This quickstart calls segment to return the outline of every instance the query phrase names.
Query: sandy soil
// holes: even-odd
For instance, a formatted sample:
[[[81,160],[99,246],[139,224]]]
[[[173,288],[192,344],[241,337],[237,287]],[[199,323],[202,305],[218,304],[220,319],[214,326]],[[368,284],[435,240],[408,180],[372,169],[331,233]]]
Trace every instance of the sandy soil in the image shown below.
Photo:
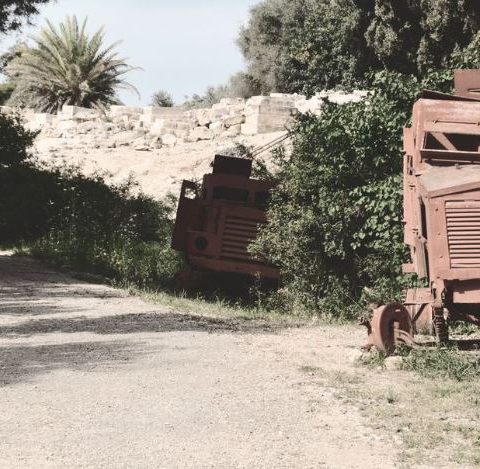
[[[374,431],[355,406],[340,398],[336,390],[318,379],[319,373],[350,371],[364,332],[352,327],[294,327],[256,320],[209,318],[179,312],[147,303],[122,291],[99,285],[86,284],[28,259],[15,257],[0,252],[0,415],[0,467],[11,468],[87,468],[254,468],[394,468],[399,443],[381,431]]]
[[[284,134],[284,131],[248,137],[244,136],[233,140],[202,141],[195,143],[180,144],[173,148],[164,148],[147,152],[137,151],[130,147],[121,147],[113,149],[87,149],[73,140],[46,138],[38,139],[36,143],[36,152],[42,162],[63,167],[67,164],[80,166],[83,172],[88,175],[98,172],[110,174],[109,180],[116,183],[123,182],[133,175],[143,192],[156,198],[160,198],[171,192],[178,194],[182,180],[200,180],[205,173],[211,172],[211,166],[215,153],[240,143],[256,148],[272,141],[276,138]],[[262,158],[268,158],[269,152],[263,154]]]

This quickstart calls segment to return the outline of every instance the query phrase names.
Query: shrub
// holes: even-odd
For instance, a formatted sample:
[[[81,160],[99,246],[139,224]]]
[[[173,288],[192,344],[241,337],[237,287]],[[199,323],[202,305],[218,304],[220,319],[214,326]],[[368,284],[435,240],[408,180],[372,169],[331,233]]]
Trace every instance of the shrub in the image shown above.
[[[145,196],[131,194],[132,183],[121,186],[108,186],[100,175],[89,179],[73,169],[66,172],[48,173],[56,189],[53,198],[54,212],[49,214],[48,223],[44,228],[44,233],[33,242],[33,252],[37,255],[46,257],[64,265],[79,269],[92,270],[116,280],[125,285],[131,283],[142,287],[150,285],[170,282],[178,268],[179,259],[170,248],[172,224],[171,218],[172,204],[165,202],[157,202]]]
[[[477,379],[480,371],[480,361],[479,357],[468,353],[463,353],[455,349],[419,349],[410,351],[403,357],[403,368],[409,370],[414,371],[425,377],[442,379],[449,378],[456,381],[467,381]]]
[[[153,94],[152,101],[152,106],[163,107],[173,107],[174,105],[174,101],[172,95],[167,92],[163,90],[161,90]]]
[[[293,152],[290,158],[278,154],[278,187],[274,193],[269,210],[269,223],[252,249],[282,268],[285,296],[311,310],[345,317],[358,309],[358,300],[376,297],[379,301],[392,299],[401,295],[401,266],[406,254],[403,246],[401,181],[402,155],[402,129],[409,121],[413,102],[421,86],[415,78],[388,73],[379,73],[373,78],[374,91],[365,102],[341,105],[326,103],[322,117],[304,116],[298,119],[293,139]]]
[[[159,202],[133,192],[133,183],[116,186],[108,185],[101,176],[89,177],[83,176],[78,169],[70,168],[51,170],[41,167],[39,163],[29,158],[29,149],[36,134],[25,131],[17,117],[10,117],[0,114],[0,242],[25,243],[30,246],[35,254],[74,268],[94,271],[126,284],[132,283],[141,286],[169,282],[179,267],[179,258],[170,248],[173,203],[168,200]]]
[[[0,113],[0,168],[3,166],[8,166],[17,165],[26,160],[29,156],[28,148],[32,145],[36,134],[25,130],[21,123],[20,116],[8,115]]]

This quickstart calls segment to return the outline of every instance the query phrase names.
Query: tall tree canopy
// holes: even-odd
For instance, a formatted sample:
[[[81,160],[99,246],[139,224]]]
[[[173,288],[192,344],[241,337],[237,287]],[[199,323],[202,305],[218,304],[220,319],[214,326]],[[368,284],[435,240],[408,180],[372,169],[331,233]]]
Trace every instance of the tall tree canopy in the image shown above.
[[[0,0],[0,33],[4,33],[13,30],[19,29],[23,21],[38,13],[38,8],[40,5],[48,3],[51,0]]]
[[[64,104],[90,107],[100,104],[118,104],[116,93],[119,88],[136,89],[124,80],[124,75],[133,69],[115,53],[116,44],[104,47],[104,32],[102,28],[90,37],[86,31],[86,21],[79,25],[76,17],[68,18],[59,28],[48,22],[38,37],[33,38],[34,46],[24,46],[8,64],[5,71],[8,78],[16,86],[9,101],[10,105],[24,105],[45,112],[51,112],[61,108]]]
[[[248,73],[262,84],[263,91],[300,92],[310,94],[321,89],[341,85],[353,86],[362,82],[366,71],[386,68],[390,70],[422,76],[429,68],[445,66],[452,52],[469,44],[480,28],[480,2],[473,0],[265,0],[252,9],[248,25],[241,30],[238,42],[248,64]]]

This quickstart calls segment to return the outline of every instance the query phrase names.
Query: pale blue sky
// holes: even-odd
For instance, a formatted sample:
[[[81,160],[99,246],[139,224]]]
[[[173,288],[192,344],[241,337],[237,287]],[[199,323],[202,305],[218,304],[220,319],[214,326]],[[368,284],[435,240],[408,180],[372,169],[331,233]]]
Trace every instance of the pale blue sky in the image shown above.
[[[216,85],[224,83],[230,75],[244,68],[242,57],[235,43],[240,28],[247,20],[250,7],[256,4],[259,0],[57,0],[41,8],[41,16],[34,18],[34,27],[24,29],[22,33],[0,38],[0,50],[4,50],[20,38],[32,33],[43,24],[45,18],[57,23],[67,15],[75,14],[80,19],[89,16],[89,30],[95,30],[104,24],[108,43],[123,41],[118,48],[121,55],[129,59],[129,64],[144,69],[128,74],[128,80],[140,90],[141,101],[131,92],[121,92],[121,99],[128,105],[148,105],[154,91],[164,89],[172,93],[177,102],[183,102],[184,96],[203,92],[208,85]]]

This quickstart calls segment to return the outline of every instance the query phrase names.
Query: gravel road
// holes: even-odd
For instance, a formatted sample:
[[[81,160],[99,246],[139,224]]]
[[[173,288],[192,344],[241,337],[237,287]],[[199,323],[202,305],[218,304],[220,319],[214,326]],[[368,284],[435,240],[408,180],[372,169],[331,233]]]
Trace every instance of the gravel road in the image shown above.
[[[364,332],[352,327],[289,327],[267,322],[237,319],[208,318],[160,307],[106,286],[86,284],[29,259],[2,252],[0,259],[0,468],[394,468],[398,449],[394,441],[371,428],[356,408],[338,397],[336,390],[319,377],[351,368]]]

